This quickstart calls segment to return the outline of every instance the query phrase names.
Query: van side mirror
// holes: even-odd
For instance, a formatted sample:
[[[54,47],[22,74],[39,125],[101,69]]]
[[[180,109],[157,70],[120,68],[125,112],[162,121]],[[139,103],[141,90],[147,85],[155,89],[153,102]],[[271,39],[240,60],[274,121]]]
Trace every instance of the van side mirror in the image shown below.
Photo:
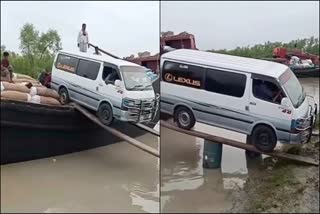
[[[289,98],[285,97],[283,98],[282,98],[281,102],[281,106],[286,107],[290,107],[291,105]]]
[[[114,82],[115,86],[122,88],[123,86],[123,82],[120,80],[119,79],[115,80],[115,84]]]

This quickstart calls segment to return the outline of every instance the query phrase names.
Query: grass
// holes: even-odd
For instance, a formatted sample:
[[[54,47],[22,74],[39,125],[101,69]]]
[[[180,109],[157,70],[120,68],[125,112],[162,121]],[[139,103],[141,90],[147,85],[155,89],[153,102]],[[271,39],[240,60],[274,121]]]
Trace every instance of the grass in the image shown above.
[[[246,208],[246,212],[251,212],[253,213],[267,211],[272,208],[281,209],[280,205],[289,201],[293,198],[298,196],[294,193],[301,193],[304,191],[304,187],[295,177],[292,171],[291,167],[288,162],[284,163],[280,162],[280,163],[275,164],[275,168],[271,171],[264,171],[265,176],[261,180],[255,184],[253,184],[257,187],[253,189],[253,195],[249,198],[251,199]]]

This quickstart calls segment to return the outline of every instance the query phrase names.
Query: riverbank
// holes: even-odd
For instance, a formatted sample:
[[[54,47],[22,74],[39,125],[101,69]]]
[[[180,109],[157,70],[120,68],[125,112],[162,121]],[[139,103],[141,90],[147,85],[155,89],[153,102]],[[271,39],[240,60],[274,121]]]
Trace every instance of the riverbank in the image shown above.
[[[262,163],[255,172],[250,175],[243,188],[233,192],[231,195],[234,201],[231,209],[226,211],[235,213],[242,212],[257,213],[255,212],[272,213],[277,213],[281,212],[290,213],[319,213],[319,168],[314,166],[309,166],[299,165],[289,161],[269,157],[262,159]],[[282,148],[289,153],[299,154],[305,156],[312,157],[319,162],[319,136],[313,136],[311,142],[302,146],[286,147]]]

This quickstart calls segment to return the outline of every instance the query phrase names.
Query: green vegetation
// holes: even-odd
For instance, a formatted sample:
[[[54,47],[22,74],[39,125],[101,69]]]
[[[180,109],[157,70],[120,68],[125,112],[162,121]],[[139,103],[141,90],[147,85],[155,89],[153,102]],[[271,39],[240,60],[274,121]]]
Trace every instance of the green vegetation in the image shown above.
[[[54,57],[57,51],[62,48],[60,36],[56,30],[49,29],[47,32],[41,33],[37,30],[35,28],[33,24],[26,23],[21,29],[20,34],[20,44],[21,54],[16,53],[6,49],[5,45],[1,44],[1,58],[4,51],[8,51],[10,54],[10,62],[13,66],[15,72],[32,76],[32,77],[36,78],[43,69],[51,70],[52,65]]]
[[[302,192],[305,188],[295,177],[289,165],[285,165],[275,168],[273,172],[267,173],[257,185],[254,194],[260,195],[257,197],[252,197],[250,203],[247,204],[246,211],[255,213],[260,212],[267,211],[273,208],[282,210],[282,204],[286,202],[297,198],[298,196],[296,193]]]
[[[251,47],[250,46],[244,47],[237,47],[236,49],[230,50],[223,49],[221,50],[208,50],[209,52],[213,52],[226,54],[246,57],[255,58],[272,58],[273,50],[274,48],[278,47],[282,47],[290,49],[294,49],[295,48],[300,49],[308,53],[313,54],[320,55],[319,40],[319,38],[310,37],[310,38],[301,39],[293,40],[287,43],[277,42],[269,42],[269,41],[263,44],[257,44]]]

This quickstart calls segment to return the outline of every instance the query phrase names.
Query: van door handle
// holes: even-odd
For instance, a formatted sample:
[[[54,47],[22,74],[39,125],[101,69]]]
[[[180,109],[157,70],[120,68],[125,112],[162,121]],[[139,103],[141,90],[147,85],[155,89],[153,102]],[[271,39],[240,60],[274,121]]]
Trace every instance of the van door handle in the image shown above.
[[[102,87],[104,85],[101,83],[98,85]]]
[[[254,102],[250,102],[250,105],[256,105],[256,103]]]

